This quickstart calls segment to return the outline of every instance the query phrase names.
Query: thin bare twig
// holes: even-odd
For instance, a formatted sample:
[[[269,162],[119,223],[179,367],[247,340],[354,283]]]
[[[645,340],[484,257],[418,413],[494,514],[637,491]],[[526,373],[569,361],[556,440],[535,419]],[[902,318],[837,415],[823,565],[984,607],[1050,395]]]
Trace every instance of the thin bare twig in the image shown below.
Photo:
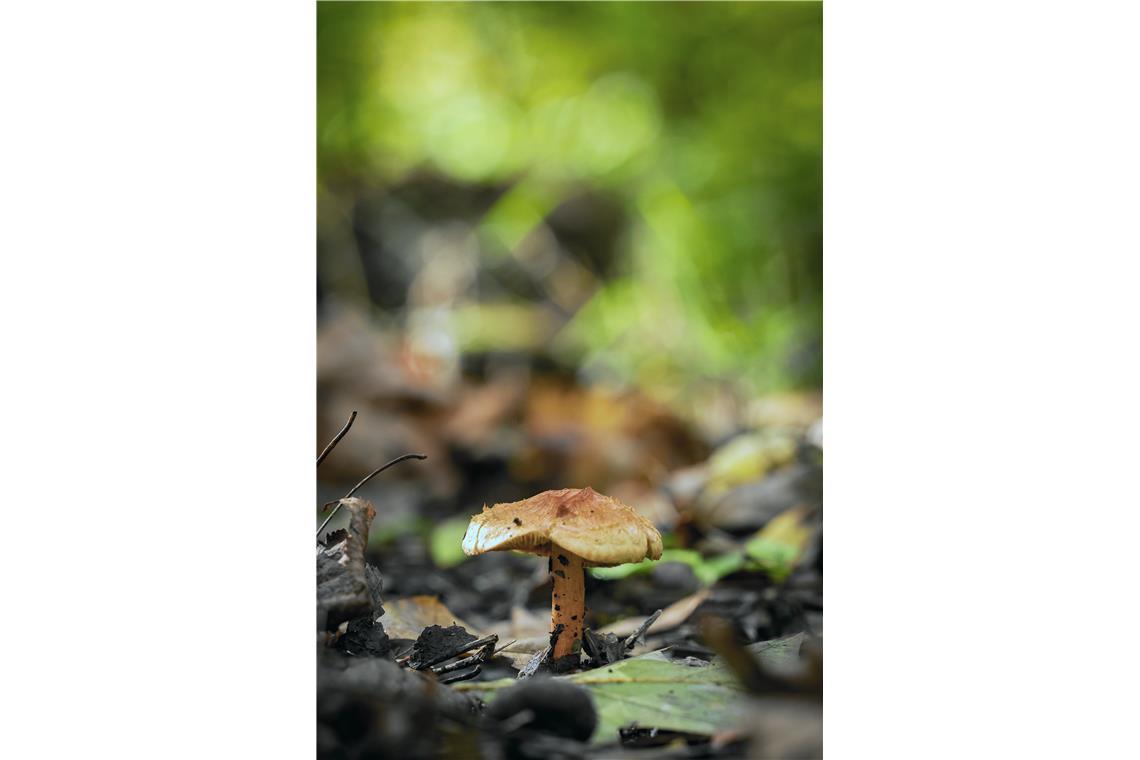
[[[450,663],[436,666],[431,668],[432,672],[438,675],[463,669],[472,665],[476,665],[484,662],[492,657],[497,639],[497,635],[493,640],[488,640],[487,644],[480,649],[476,654],[460,659],[454,661]]]
[[[455,672],[439,676],[439,683],[444,684],[448,684],[473,678],[477,676],[481,673],[481,665],[477,664],[469,669]]]
[[[323,506],[323,510],[345,499],[351,498],[354,494],[372,478],[390,467],[405,460],[412,459],[424,460],[428,456],[421,454],[405,454],[389,462],[373,471],[358,483],[344,496],[337,500],[326,502]]]
[[[338,502],[337,506],[322,523],[318,528],[316,532],[316,536],[318,537],[318,543],[320,543],[320,536],[325,527],[334,516],[339,509],[340,505]]]
[[[492,656],[497,655],[512,645],[517,643],[518,639],[514,639],[501,646],[492,653]]]
[[[472,665],[477,665],[482,662],[486,662],[512,644],[518,644],[519,639],[512,639],[502,646],[495,648],[495,642],[498,637],[493,634],[487,637],[487,644],[476,653],[463,659],[444,665],[436,665],[431,670],[435,675],[440,676],[455,670],[461,670]],[[403,661],[397,660],[398,663],[403,664],[412,659],[412,655],[408,655]],[[440,684],[447,684],[451,681],[440,679]],[[466,646],[479,643],[477,640]]]
[[[357,411],[354,410],[346,423],[336,435],[326,446],[317,458],[316,465],[319,466],[332,450],[347,433],[351,427],[357,415]]]
[[[427,458],[424,454],[406,454],[391,461],[373,471],[352,488],[344,497],[335,501],[331,501],[326,503],[323,508],[326,509],[330,506],[337,505],[316,531],[316,535],[319,537],[322,531],[329,522],[335,515],[345,500],[351,497],[372,478],[392,466],[403,461],[410,459],[416,459],[423,460]]]

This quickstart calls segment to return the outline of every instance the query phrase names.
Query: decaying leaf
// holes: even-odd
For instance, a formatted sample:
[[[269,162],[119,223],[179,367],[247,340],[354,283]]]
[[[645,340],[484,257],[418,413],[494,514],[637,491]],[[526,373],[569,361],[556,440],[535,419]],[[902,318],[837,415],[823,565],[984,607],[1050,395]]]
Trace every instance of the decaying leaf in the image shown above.
[[[348,529],[330,534],[338,543],[328,546],[319,546],[317,552],[317,599],[318,627],[327,630],[335,630],[343,622],[372,615],[374,620],[382,611],[374,609],[374,595],[370,587],[364,556],[369,530],[375,511],[371,504],[359,498],[344,499],[342,508],[350,513]],[[378,589],[375,596],[378,601]]]
[[[671,630],[683,624],[709,595],[709,589],[702,589],[701,591],[681,599],[665,608],[661,615],[646,631],[647,636]],[[635,632],[647,616],[640,616],[619,621],[601,629],[598,633],[611,633],[620,638],[624,638]]]
[[[799,660],[805,638],[805,634],[801,632],[781,638],[753,643],[745,647],[761,664],[778,671],[787,671],[795,668]]]
[[[625,658],[626,650],[623,640],[612,634],[606,634],[596,633],[586,628],[583,638],[583,650],[595,664],[611,664]]]
[[[548,635],[551,621],[548,610],[543,610],[545,614],[539,615],[521,606],[514,606],[511,610],[511,614],[509,636],[517,639],[544,636]]]
[[[720,494],[702,493],[693,507],[693,515],[703,522],[728,530],[755,529],[761,527],[774,516],[801,503],[818,501],[821,478],[820,469],[800,463],[794,463],[772,472],[762,479],[736,486]]]
[[[386,614],[384,618],[385,629],[391,638],[414,640],[418,638],[425,628],[432,625],[446,626],[459,625],[478,637],[484,635],[473,626],[460,619],[454,614],[434,596],[421,595],[406,598],[390,600],[386,603]]]
[[[697,665],[671,660],[661,650],[592,670],[554,678],[587,687],[595,703],[600,721],[592,739],[596,744],[617,740],[619,728],[631,725],[704,735],[711,735],[742,722],[748,714],[748,704],[741,686],[729,669],[719,662]],[[765,665],[785,667],[799,655],[803,633],[784,638],[755,644],[746,648]],[[497,691],[517,683],[513,678],[494,681],[464,684],[454,687],[460,691],[478,693],[485,701],[493,702]]]
[[[792,461],[796,450],[796,437],[788,432],[777,430],[766,430],[738,435],[715,451],[709,459],[709,478],[705,488],[710,496],[716,496],[733,487],[760,480],[770,471]]]

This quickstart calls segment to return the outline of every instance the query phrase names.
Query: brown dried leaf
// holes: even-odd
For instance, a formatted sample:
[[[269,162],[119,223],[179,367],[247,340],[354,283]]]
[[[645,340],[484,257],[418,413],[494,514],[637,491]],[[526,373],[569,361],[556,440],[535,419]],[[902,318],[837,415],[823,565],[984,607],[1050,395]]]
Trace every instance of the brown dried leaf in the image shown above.
[[[660,617],[646,630],[646,635],[661,633],[677,627],[686,621],[709,595],[710,589],[706,588],[691,595],[683,598],[665,608]],[[619,621],[601,629],[600,633],[612,633],[621,638],[629,636],[646,620],[648,616],[639,616]]]
[[[416,640],[425,628],[432,625],[446,626],[459,625],[479,638],[485,634],[456,616],[434,596],[422,595],[386,601],[385,606],[386,614],[383,620],[386,631],[391,638]]]
[[[317,554],[317,602],[318,626],[325,630],[334,630],[343,623],[367,615],[379,615],[381,611],[376,609],[373,594],[368,582],[364,553],[372,520],[376,511],[370,503],[359,498],[342,499],[342,508],[350,514],[350,521],[346,530],[337,532],[339,540],[334,546],[319,547]]]

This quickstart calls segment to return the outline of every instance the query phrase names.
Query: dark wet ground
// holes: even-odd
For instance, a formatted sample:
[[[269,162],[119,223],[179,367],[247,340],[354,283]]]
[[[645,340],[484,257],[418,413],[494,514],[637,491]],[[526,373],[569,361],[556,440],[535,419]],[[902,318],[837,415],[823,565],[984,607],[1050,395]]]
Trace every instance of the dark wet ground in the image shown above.
[[[354,540],[350,511],[359,532],[364,518],[347,509],[325,531],[347,525],[346,552],[322,550],[317,558],[325,603],[318,605],[318,750],[321,757],[813,757],[819,746],[819,678],[795,684],[752,671],[744,647],[803,633],[802,668],[822,667],[822,456],[818,403],[809,396],[766,401],[738,424],[702,432],[659,405],[639,397],[613,396],[581,388],[561,373],[486,369],[439,388],[403,377],[382,361],[384,371],[353,361],[339,369],[325,367],[320,386],[322,447],[358,408],[358,421],[321,466],[318,496],[322,502],[338,498],[383,460],[414,451],[428,454],[428,460],[402,463],[370,482],[356,494],[377,510],[364,543]],[[497,651],[514,640],[540,649],[549,632],[550,588],[545,558],[496,552],[468,559],[456,550],[467,517],[486,504],[521,499],[545,489],[587,485],[628,502],[657,525],[665,538],[666,556],[645,572],[604,580],[586,573],[587,627],[628,626],[659,610],[667,611],[630,654],[659,650],[680,662],[704,663],[719,656],[739,670],[742,703],[768,706],[746,729],[699,736],[639,724],[584,744],[579,732],[549,726],[585,725],[588,716],[559,717],[564,706],[535,698],[529,715],[485,714],[481,700],[454,686],[516,677],[534,652]],[[323,356],[336,356],[332,338],[357,347],[361,337],[352,324],[324,331]],[[441,652],[482,636],[495,639],[489,645],[434,662]],[[776,554],[753,562],[757,541]],[[619,651],[621,637],[608,637],[610,656]],[[752,560],[727,566],[723,562],[746,553]],[[586,656],[581,668],[599,664]]]

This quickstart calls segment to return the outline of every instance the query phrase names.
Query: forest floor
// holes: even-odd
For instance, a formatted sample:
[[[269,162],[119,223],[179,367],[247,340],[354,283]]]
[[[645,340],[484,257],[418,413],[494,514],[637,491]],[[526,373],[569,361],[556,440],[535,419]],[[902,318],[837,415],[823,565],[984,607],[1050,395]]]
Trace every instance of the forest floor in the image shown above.
[[[821,756],[822,658],[822,425],[819,393],[793,393],[748,400],[712,396],[687,417],[642,393],[582,386],[572,374],[541,358],[509,355],[468,358],[454,368],[429,367],[401,355],[399,345],[348,314],[321,329],[319,352],[319,433],[321,450],[352,420],[352,424],[318,465],[319,523],[337,511],[317,538],[318,674],[318,752],[321,757],[703,757],[812,758]],[[587,487],[622,500],[658,526],[666,546],[660,560],[586,570],[587,640],[578,666],[555,673],[542,654],[551,642],[551,587],[547,559],[502,551],[467,558],[460,545],[470,517],[486,505],[523,499],[550,488]],[[411,452],[427,458],[399,462],[343,498],[364,477],[386,461]]]

